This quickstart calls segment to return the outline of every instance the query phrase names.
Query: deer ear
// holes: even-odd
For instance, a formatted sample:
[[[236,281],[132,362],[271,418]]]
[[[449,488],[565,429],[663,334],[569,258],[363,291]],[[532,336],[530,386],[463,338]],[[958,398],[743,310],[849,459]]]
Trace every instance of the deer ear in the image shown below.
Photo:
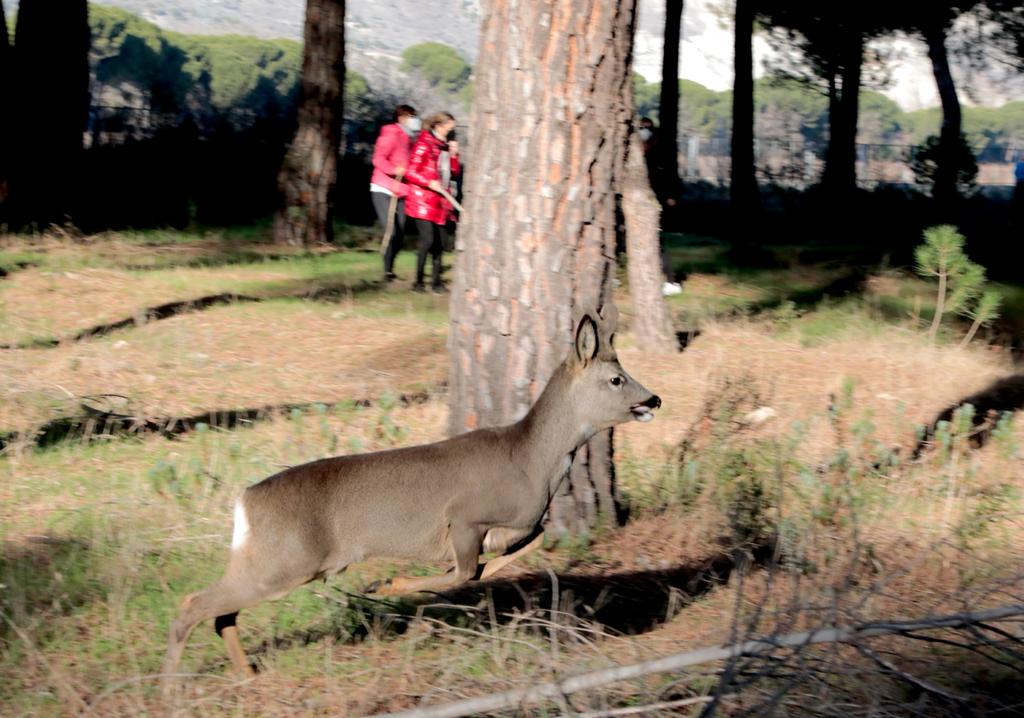
[[[583,316],[578,325],[575,338],[575,353],[577,361],[584,366],[590,362],[596,355],[598,351],[598,330],[595,322],[588,314]]]

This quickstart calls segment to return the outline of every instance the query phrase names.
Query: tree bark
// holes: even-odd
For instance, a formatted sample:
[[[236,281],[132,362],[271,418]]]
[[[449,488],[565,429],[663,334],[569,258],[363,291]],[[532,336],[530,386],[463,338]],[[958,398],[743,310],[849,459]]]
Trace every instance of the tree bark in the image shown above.
[[[39,0],[22,0],[17,17],[16,43],[10,55],[12,62],[14,126],[11,158],[10,197],[13,225],[43,229],[49,225],[69,221],[74,212],[74,202],[79,187],[84,133],[86,128],[90,101],[88,56],[91,40],[86,0],[74,0],[62,4],[60,21],[55,23],[49,3]]]
[[[754,92],[752,39],[755,16],[754,0],[736,0],[734,46],[734,81],[732,111],[731,167],[730,197],[735,217],[749,219],[751,211],[757,208],[759,201],[754,152]]]
[[[663,154],[662,165],[667,176],[677,189],[679,182],[678,157],[679,74],[679,48],[681,37],[681,27],[684,4],[683,0],[666,0],[666,14],[664,32],[663,61],[659,111],[660,129],[660,139],[656,149]],[[676,196],[674,191],[670,196]]]
[[[941,102],[943,116],[940,134],[939,152],[934,181],[933,196],[941,202],[958,198],[957,177],[958,150],[962,131],[962,112],[955,84],[950,69],[948,55],[945,45],[946,29],[942,23],[929,23],[923,29],[923,35],[928,47],[928,53]]]
[[[859,110],[859,97],[863,60],[864,40],[859,28],[843,28],[839,35],[840,46],[838,59],[840,86],[836,91],[834,79],[830,81],[829,126],[829,140],[823,177],[823,184],[832,198],[838,200],[847,199],[856,189],[856,144]]]
[[[678,346],[665,299],[662,292],[662,285],[666,278],[663,273],[660,252],[660,208],[648,182],[646,165],[638,139],[634,139],[629,146],[629,153],[626,163],[626,187],[622,201],[626,233],[627,268],[633,310],[631,327],[635,340],[649,351],[664,353],[676,351]]]
[[[344,34],[345,0],[307,0],[304,55],[296,134],[285,156],[278,180],[282,201],[274,220],[274,239],[279,244],[306,245],[331,242],[333,238],[334,194],[339,156],[342,151],[343,93],[345,74],[345,41]]]
[[[484,5],[471,134],[475,160],[467,175],[462,217],[455,248],[455,271],[450,313],[450,433],[516,421],[526,413],[570,348],[574,307],[593,311],[610,302],[614,272],[619,197],[624,185],[626,151],[634,126],[631,69],[636,0],[491,0]],[[596,437],[578,453],[564,494],[552,504],[550,529],[558,533],[585,531],[616,509],[611,432]]]

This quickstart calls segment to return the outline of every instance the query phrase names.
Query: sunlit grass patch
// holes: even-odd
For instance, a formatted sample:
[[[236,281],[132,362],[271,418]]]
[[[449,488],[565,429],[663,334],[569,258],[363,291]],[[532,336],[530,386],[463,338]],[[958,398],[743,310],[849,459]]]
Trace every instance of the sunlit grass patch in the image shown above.
[[[144,315],[147,308],[171,302],[229,293],[261,298],[302,297],[331,292],[344,296],[370,289],[381,278],[380,259],[376,253],[336,252],[331,254],[249,261],[219,267],[182,267],[144,271],[104,268],[87,268],[71,271],[33,269],[19,272],[0,284],[0,341],[14,345],[43,337],[62,339],[76,332],[106,323]],[[409,284],[394,287],[395,292],[407,289],[414,273],[414,256],[406,251],[398,257],[397,271],[408,278]],[[64,307],[60,313],[51,309],[56,305]]]
[[[190,416],[203,410],[255,408],[265,405],[355,399],[378,395],[384,392],[415,393],[440,384],[446,375],[445,298],[405,294],[385,295],[372,302],[343,302],[334,304],[287,300],[227,305],[144,325],[96,339],[51,348],[0,351],[0,371],[6,379],[0,386],[0,429],[24,429],[55,417],[79,414],[78,397],[106,394],[125,395],[144,416]]]

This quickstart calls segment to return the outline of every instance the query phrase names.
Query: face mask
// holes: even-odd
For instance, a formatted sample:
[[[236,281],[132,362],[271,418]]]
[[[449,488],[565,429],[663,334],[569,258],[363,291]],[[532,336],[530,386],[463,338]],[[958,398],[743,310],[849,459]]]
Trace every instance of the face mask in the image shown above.
[[[411,116],[406,118],[405,122],[403,126],[408,133],[413,134],[420,131],[422,123],[419,117]]]
[[[639,130],[639,135],[642,141],[646,142],[650,140],[653,134],[651,129],[643,128]]]

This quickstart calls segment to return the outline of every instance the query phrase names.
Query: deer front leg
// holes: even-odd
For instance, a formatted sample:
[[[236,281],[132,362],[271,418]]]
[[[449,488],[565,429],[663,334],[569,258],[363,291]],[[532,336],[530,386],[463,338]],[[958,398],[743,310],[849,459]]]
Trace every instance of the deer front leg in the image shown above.
[[[462,528],[457,531],[453,525],[450,535],[451,546],[455,557],[455,571],[436,576],[422,577],[395,577],[390,583],[376,592],[379,595],[398,595],[426,591],[437,592],[456,587],[473,579],[476,574],[481,545],[480,533],[474,528]]]
[[[499,556],[485,563],[479,577],[481,580],[486,579],[502,569],[509,564],[527,554],[539,548],[543,545],[543,532],[541,531],[528,543],[512,553]]]

